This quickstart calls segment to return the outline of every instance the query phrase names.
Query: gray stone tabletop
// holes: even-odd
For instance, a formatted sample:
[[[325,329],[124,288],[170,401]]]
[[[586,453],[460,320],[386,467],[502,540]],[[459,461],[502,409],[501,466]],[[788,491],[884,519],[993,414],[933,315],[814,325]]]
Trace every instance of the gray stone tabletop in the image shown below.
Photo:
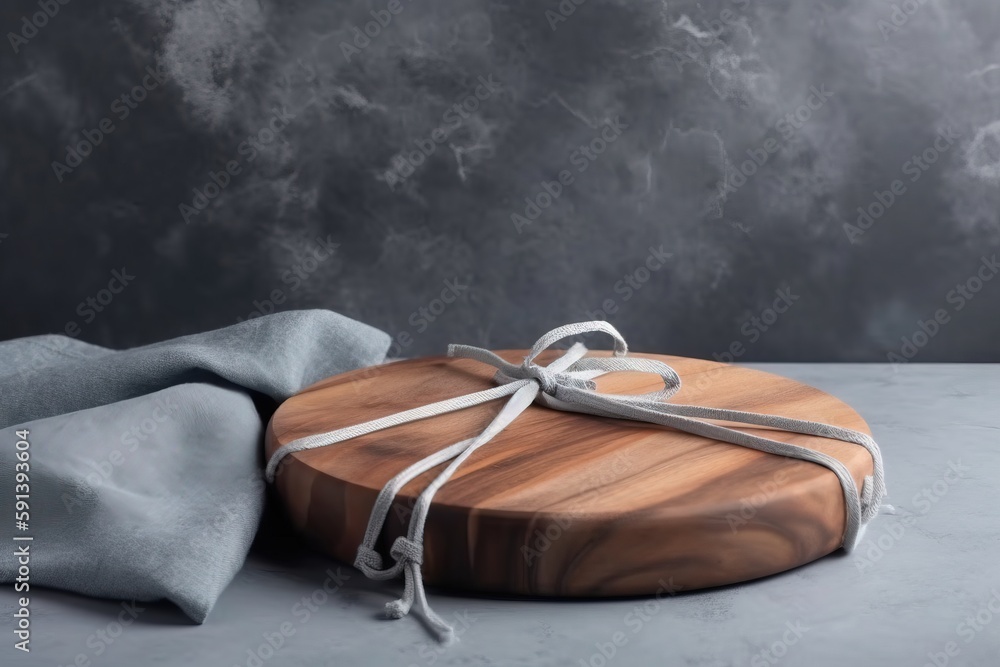
[[[430,591],[435,610],[456,622],[461,642],[447,649],[434,645],[416,618],[386,622],[379,614],[401,586],[369,582],[356,571],[301,548],[277,552],[267,546],[283,529],[278,515],[270,516],[246,565],[203,625],[193,625],[171,605],[95,600],[52,590],[32,590],[32,653],[14,651],[11,629],[16,594],[7,586],[2,591],[4,642],[0,652],[2,665],[197,665],[257,667],[269,666],[440,665],[708,665],[712,666],[835,665],[990,666],[1000,665],[1000,390],[1000,365],[888,365],[754,364],[824,389],[853,405],[868,421],[883,450],[893,514],[880,515],[869,527],[858,550],[848,555],[840,552],[790,572],[734,586],[654,598],[578,601],[503,599]]]

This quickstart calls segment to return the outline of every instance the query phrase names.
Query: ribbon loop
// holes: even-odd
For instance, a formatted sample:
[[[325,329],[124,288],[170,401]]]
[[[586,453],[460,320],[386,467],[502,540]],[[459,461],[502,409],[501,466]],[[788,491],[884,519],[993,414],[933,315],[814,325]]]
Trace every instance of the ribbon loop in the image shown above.
[[[437,638],[446,643],[455,639],[453,629],[427,605],[421,574],[424,526],[434,494],[475,450],[486,444],[535,401],[550,408],[661,425],[759,451],[809,461],[826,467],[835,474],[843,489],[846,512],[843,545],[849,551],[857,544],[865,524],[877,515],[886,492],[882,459],[877,443],[866,433],[816,422],[748,412],[663,402],[679,392],[682,380],[673,368],[660,360],[626,357],[628,346],[618,331],[606,321],[566,324],[547,333],[538,340],[520,365],[512,364],[491,351],[467,345],[449,345],[448,356],[481,362],[497,369],[492,379],[500,386],[416,408],[351,427],[295,440],[276,449],[267,465],[266,476],[272,483],[279,462],[289,453],[334,444],[361,435],[503,398],[508,401],[490,425],[478,436],[448,446],[411,465],[391,479],[381,491],[372,510],[364,540],[358,549],[354,565],[371,579],[388,579],[404,574],[403,597],[385,605],[389,618],[404,617],[416,601]],[[702,419],[734,422],[841,440],[864,447],[873,459],[873,474],[865,477],[860,494],[848,469],[838,460],[819,451],[725,427]],[[384,570],[382,557],[373,549],[394,498],[404,485],[419,475],[450,460],[448,464],[419,496],[411,514],[408,536],[396,538],[389,553],[396,562]],[[664,387],[641,394],[609,394],[597,392],[593,379],[612,372],[638,372],[658,375]],[[545,367],[533,362],[543,352],[563,339],[589,333],[607,333],[614,340],[613,357],[586,357],[587,348],[578,342]]]
[[[591,321],[564,325],[548,332],[536,341],[525,360],[530,362],[542,352],[563,339],[585,334],[602,332],[611,336],[614,341],[614,357],[626,356],[628,350],[627,343],[618,331],[609,323],[605,321]]]
[[[366,544],[363,543],[358,546],[355,562],[355,566],[359,569],[369,569],[373,571],[378,571],[382,569],[383,563],[381,555]]]

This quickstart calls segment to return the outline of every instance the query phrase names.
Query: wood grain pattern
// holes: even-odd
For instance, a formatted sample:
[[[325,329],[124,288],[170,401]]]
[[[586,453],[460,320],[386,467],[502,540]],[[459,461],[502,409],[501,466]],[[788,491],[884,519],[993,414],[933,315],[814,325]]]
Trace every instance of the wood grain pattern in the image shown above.
[[[469,458],[434,498],[426,528],[424,576],[428,583],[468,590],[546,596],[606,596],[656,593],[665,582],[687,590],[743,581],[787,570],[828,554],[839,547],[846,522],[842,490],[834,474],[819,465],[755,451],[658,426],[558,411],[533,405],[500,435]],[[286,457],[275,483],[295,525],[331,556],[352,564],[375,499],[385,482],[411,463],[447,445],[478,434],[500,409],[499,401]],[[285,402],[273,416],[266,436],[266,455],[295,438],[343,427],[492,386],[492,368],[474,361],[432,357],[397,362],[327,378]],[[843,402],[816,389],[779,376],[698,359],[637,354],[665,361],[677,370],[684,384],[672,402],[738,409],[820,421],[871,433],[859,415]],[[744,428],[749,432],[819,450],[844,462],[858,486],[874,467],[870,455],[861,447],[838,441],[762,428]],[[379,548],[384,554],[397,535],[404,534],[411,504],[440,467],[406,485],[391,512]],[[657,388],[655,375],[618,373],[598,379],[599,390],[634,394]],[[519,363],[526,351],[500,351],[502,357]],[[559,353],[547,351],[537,361],[546,364]]]

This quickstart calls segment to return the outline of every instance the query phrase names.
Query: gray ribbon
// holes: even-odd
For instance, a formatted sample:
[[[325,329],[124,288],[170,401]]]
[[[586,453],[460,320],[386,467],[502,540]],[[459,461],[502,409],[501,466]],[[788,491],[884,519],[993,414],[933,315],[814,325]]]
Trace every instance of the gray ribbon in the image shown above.
[[[603,320],[565,325],[549,332],[538,340],[520,365],[511,364],[488,350],[464,345],[449,345],[448,356],[475,360],[497,368],[493,379],[499,386],[424,406],[353,426],[294,440],[274,451],[265,471],[272,483],[279,464],[288,454],[333,444],[398,425],[459,410],[504,397],[510,398],[487,428],[478,436],[450,445],[406,468],[384,485],[373,507],[363,542],[358,548],[355,566],[371,579],[391,579],[403,573],[405,582],[402,598],[386,604],[387,615],[393,619],[405,616],[415,602],[422,608],[425,619],[440,641],[448,643],[455,639],[453,628],[429,607],[422,582],[423,538],[428,509],[436,492],[475,450],[486,444],[535,401],[554,409],[657,424],[764,452],[809,461],[827,467],[839,478],[844,494],[847,515],[843,546],[850,551],[857,543],[863,526],[878,514],[882,499],[886,494],[882,458],[876,441],[862,432],[811,421],[733,410],[664,403],[681,388],[679,375],[662,361],[627,357],[627,343],[613,326]],[[842,440],[864,447],[873,459],[873,475],[865,477],[860,495],[849,470],[839,460],[818,451],[705,422],[700,419],[723,420]],[[389,552],[395,563],[385,568],[382,557],[374,548],[395,495],[412,479],[449,460],[449,465],[417,496],[406,535],[396,539]],[[626,395],[598,393],[593,378],[620,370],[660,375],[664,388],[652,392]],[[578,342],[546,367],[533,363],[539,354],[564,338],[601,331],[614,339],[613,357],[586,357],[587,348]]]

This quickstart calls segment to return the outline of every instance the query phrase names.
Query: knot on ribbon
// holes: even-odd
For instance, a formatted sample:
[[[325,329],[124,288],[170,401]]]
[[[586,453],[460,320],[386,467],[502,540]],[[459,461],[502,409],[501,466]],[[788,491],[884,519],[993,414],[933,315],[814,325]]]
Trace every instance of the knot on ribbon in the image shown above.
[[[389,552],[397,562],[412,563],[419,565],[423,563],[423,547],[421,543],[409,539],[403,536],[399,536],[395,541]]]
[[[527,360],[518,367],[520,371],[519,375],[519,379],[533,379],[538,381],[541,391],[552,396],[556,393],[557,383],[556,375],[545,367],[536,365]]]
[[[355,564],[368,578],[387,579],[403,574],[405,583],[403,597],[385,605],[390,618],[403,618],[415,603],[421,607],[429,626],[444,644],[455,639],[454,631],[427,603],[421,576],[424,528],[433,496],[469,456],[500,433],[536,400],[550,408],[659,425],[767,453],[804,460],[824,466],[837,476],[844,494],[846,512],[843,545],[849,551],[857,544],[865,524],[878,513],[882,498],[886,495],[882,458],[876,442],[864,432],[810,421],[736,410],[666,403],[682,386],[677,371],[658,359],[626,357],[628,347],[618,331],[606,321],[567,324],[542,335],[519,366],[511,363],[492,352],[474,346],[450,345],[448,355],[477,361],[498,369],[492,378],[499,386],[418,407],[357,425],[292,441],[276,449],[267,465],[266,478],[271,482],[283,457],[294,452],[330,445],[394,426],[463,409],[502,398],[509,399],[494,419],[479,435],[445,447],[406,468],[390,480],[381,491],[372,510],[363,543],[359,546]],[[873,459],[873,474],[865,477],[860,495],[850,471],[837,459],[822,452],[719,425],[717,420],[842,440],[864,447]],[[390,551],[396,563],[382,570],[382,557],[373,549],[396,495],[410,481],[445,462],[449,463],[416,499],[406,537],[397,537]],[[593,378],[620,370],[658,375],[664,387],[642,394],[617,395],[597,392]],[[600,332],[610,335],[615,343],[612,356],[587,356],[588,349],[578,342],[544,367],[534,360],[559,340],[583,334]]]
[[[536,383],[542,394],[555,398],[559,396],[561,387],[571,387],[594,391],[596,387],[595,383],[585,377],[589,374],[571,368],[563,372],[554,371],[551,367],[541,366],[527,360],[521,364],[516,366],[505,362],[498,369],[493,379],[497,384],[506,385],[528,381]],[[479,348],[465,348],[456,350],[453,356],[471,356],[469,351]],[[580,351],[574,349],[574,354]]]

